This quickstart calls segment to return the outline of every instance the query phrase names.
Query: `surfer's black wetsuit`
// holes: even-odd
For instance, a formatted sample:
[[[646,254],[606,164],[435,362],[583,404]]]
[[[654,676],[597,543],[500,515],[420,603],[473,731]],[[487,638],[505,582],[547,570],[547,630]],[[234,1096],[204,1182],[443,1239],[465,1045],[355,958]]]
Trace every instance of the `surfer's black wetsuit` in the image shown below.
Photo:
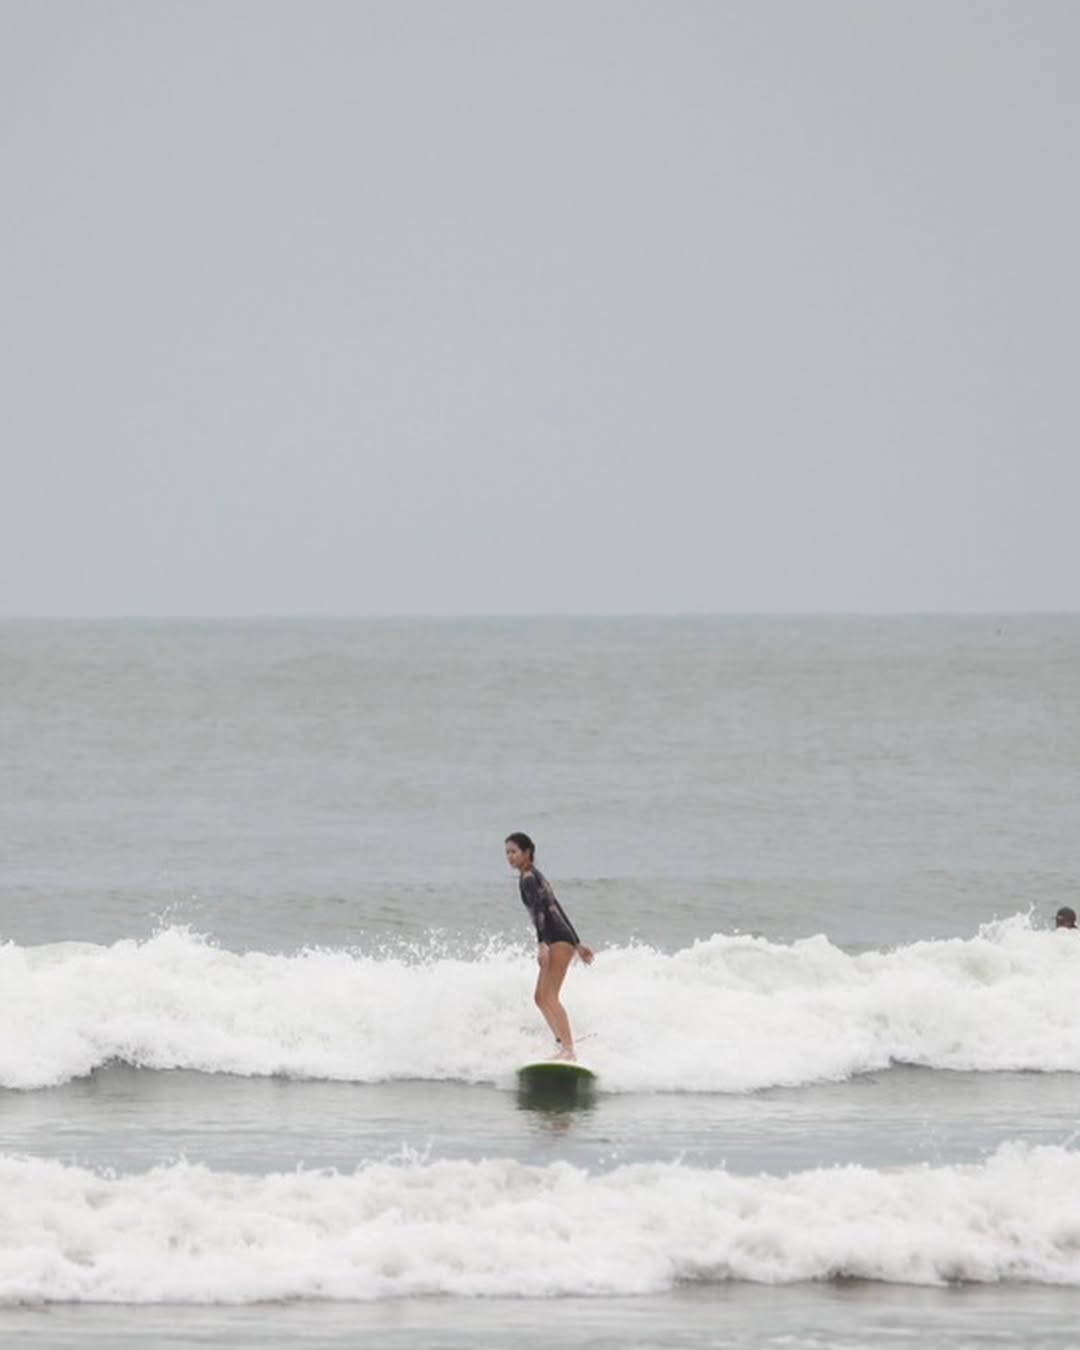
[[[539,943],[568,942],[577,947],[580,940],[573,926],[558,901],[550,884],[538,869],[533,868],[520,876],[520,892],[522,900],[528,910],[536,928],[537,938]]]

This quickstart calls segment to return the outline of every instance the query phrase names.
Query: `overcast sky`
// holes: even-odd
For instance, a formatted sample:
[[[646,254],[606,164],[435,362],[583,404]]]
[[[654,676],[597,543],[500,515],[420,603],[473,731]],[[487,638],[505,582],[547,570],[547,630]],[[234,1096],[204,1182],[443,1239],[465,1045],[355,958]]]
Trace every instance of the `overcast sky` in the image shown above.
[[[1080,609],[1080,5],[1071,0],[696,2],[313,0],[0,0],[0,615]]]

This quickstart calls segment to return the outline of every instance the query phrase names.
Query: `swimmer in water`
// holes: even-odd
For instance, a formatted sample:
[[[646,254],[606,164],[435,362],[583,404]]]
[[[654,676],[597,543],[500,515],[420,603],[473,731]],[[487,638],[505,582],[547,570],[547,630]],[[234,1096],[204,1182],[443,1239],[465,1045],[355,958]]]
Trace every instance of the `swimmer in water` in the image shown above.
[[[587,966],[594,960],[594,952],[583,943],[556,897],[550,884],[534,865],[535,846],[527,834],[516,832],[506,837],[505,848],[508,864],[518,872],[521,898],[531,916],[537,935],[539,972],[534,997],[536,1004],[552,1031],[558,1045],[557,1059],[571,1061],[576,1059],[572,1030],[568,1016],[559,996],[566,973],[576,953]]]
[[[1077,926],[1077,916],[1075,910],[1068,906],[1064,906],[1058,910],[1055,916],[1055,929],[1075,929]]]

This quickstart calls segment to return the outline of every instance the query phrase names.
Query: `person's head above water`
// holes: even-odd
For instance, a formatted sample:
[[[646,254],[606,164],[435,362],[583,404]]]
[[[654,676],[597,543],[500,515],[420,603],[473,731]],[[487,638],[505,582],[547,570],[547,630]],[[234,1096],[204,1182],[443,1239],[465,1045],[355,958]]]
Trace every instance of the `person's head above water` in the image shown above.
[[[1068,906],[1064,906],[1058,910],[1055,916],[1055,928],[1065,928],[1074,929],[1077,925],[1077,915],[1075,910]]]
[[[520,832],[513,832],[505,838],[505,850],[508,863],[521,872],[532,864],[535,851],[534,843],[527,834]]]

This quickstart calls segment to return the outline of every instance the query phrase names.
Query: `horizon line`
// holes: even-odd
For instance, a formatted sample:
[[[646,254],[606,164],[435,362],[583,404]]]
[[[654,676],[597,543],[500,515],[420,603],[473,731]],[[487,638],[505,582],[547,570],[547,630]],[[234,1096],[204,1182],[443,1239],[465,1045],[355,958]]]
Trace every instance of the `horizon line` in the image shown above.
[[[1032,608],[1028,609],[905,609],[871,610],[867,609],[761,610],[598,610],[456,611],[394,610],[363,612],[273,611],[242,611],[223,613],[174,612],[162,613],[123,611],[81,614],[65,613],[0,614],[0,623],[35,623],[200,622],[211,623],[280,621],[287,622],[363,622],[417,620],[433,621],[561,619],[776,619],[843,618],[874,619],[1080,617],[1080,609]]]

